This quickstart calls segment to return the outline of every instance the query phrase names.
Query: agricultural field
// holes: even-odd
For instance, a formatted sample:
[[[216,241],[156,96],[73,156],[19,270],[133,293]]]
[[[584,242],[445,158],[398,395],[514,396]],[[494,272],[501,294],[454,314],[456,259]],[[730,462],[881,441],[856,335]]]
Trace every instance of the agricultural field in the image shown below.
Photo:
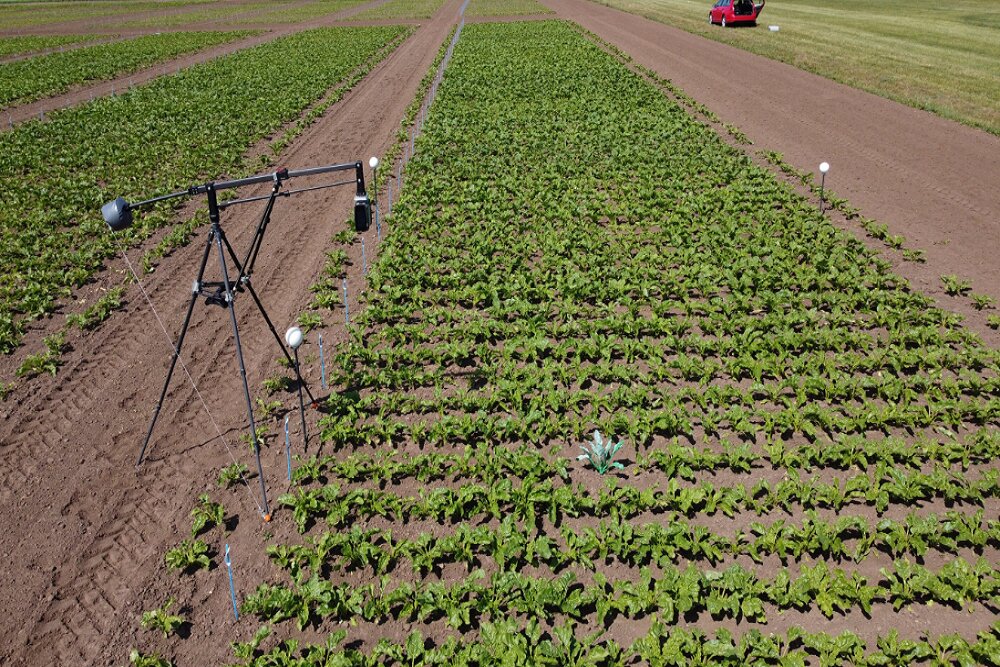
[[[820,187],[782,142],[754,142],[725,119],[711,86],[682,89],[646,47],[679,32],[652,22],[632,39],[587,0],[388,0],[338,20],[330,13],[370,3],[340,0],[261,5],[254,1],[120,3],[136,26],[253,27],[262,43],[45,116],[0,132],[0,353],[0,500],[15,518],[0,519],[0,548],[16,565],[2,572],[0,664],[127,664],[135,667],[333,665],[1000,665],[1000,320],[989,272],[973,263],[943,264],[938,246],[957,256],[996,252],[997,234],[924,236],[838,196],[851,185],[851,141],[832,160],[837,194]],[[153,207],[125,232],[109,233],[99,207],[120,194],[131,201],[218,178],[362,160],[375,217],[369,231],[353,230],[354,179],[312,190],[294,179],[277,203],[252,281],[271,317],[261,319],[240,285],[234,321],[211,300],[191,297],[206,230],[202,201]],[[947,133],[922,135],[958,175],[980,158],[948,152],[972,134],[988,147],[996,136],[949,121]],[[241,255],[264,209],[261,202],[222,211],[227,237]],[[294,323],[306,333],[295,357],[314,402],[305,401],[271,334]],[[864,184],[910,217],[920,206],[890,187],[894,174]],[[160,389],[185,312],[192,324],[173,383]],[[160,422],[142,466],[133,464],[155,402]],[[995,210],[942,186],[939,197],[956,209]],[[851,110],[831,87],[820,95],[848,122]],[[162,33],[161,40],[220,39],[218,32]],[[267,184],[226,192],[222,201],[267,193]],[[238,321],[243,348],[237,369],[231,334]],[[891,162],[874,142],[857,155]],[[106,12],[102,1],[58,4]],[[716,82],[715,61],[700,66]]]
[[[267,642],[237,648],[243,664],[373,664],[762,664],[770,654],[789,664],[877,664],[935,654],[962,661],[996,660],[1000,629],[991,625],[1000,590],[996,508],[1000,357],[963,330],[957,320],[912,292],[860,243],[836,231],[811,204],[799,198],[570,26],[538,23],[466,26],[415,153],[360,315],[335,362],[323,438],[333,454],[300,463],[291,492],[280,497],[302,537],[267,547],[278,573],[247,597],[243,610],[271,628]],[[931,604],[962,620],[922,638],[905,628],[906,615]],[[809,618],[847,618],[852,631],[828,633]],[[315,631],[315,642],[293,641],[290,627]],[[622,448],[603,460],[598,433]],[[381,633],[403,622],[405,642]],[[893,631],[872,634],[865,617]],[[783,633],[771,634],[768,622],[780,617]]]
[[[0,108],[23,103],[64,92],[74,85],[117,77],[189,53],[245,37],[253,33],[238,32],[199,32],[158,34],[39,56],[25,60],[0,65]]]
[[[990,0],[962,0],[944,3],[910,3],[903,11],[898,3],[886,0],[783,0],[766,4],[760,20],[761,28],[723,30],[706,22],[709,4],[700,0],[599,0],[604,4],[632,12],[771,58],[820,75],[999,135],[1000,131],[1000,6]],[[779,25],[779,32],[769,32],[767,25]]]

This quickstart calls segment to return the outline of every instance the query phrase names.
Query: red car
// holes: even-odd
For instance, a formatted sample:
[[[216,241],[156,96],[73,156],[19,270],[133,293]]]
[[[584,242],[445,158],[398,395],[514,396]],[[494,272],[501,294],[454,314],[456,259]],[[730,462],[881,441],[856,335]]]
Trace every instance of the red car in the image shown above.
[[[723,27],[731,25],[756,25],[756,20],[764,6],[764,0],[761,0],[759,4],[755,4],[752,0],[717,0],[710,11],[709,20],[711,24],[719,24]]]

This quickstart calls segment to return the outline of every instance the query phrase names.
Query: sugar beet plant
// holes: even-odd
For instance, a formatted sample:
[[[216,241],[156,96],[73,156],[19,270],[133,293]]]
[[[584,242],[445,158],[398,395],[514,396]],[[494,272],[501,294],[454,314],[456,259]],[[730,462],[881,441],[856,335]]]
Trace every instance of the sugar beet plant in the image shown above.
[[[417,146],[361,311],[331,366],[332,394],[322,426],[328,456],[299,461],[291,490],[276,502],[303,536],[268,548],[278,573],[247,596],[243,610],[274,626],[267,643],[239,644],[236,657],[245,665],[577,664],[602,665],[1000,664],[1000,628],[991,624],[1000,596],[998,573],[998,359],[950,314],[934,308],[859,242],[833,229],[816,209],[697,123],[653,85],[566,23],[466,25]],[[626,475],[595,476],[587,463],[559,455],[597,430],[636,450]],[[961,615],[965,635],[919,637],[895,609],[920,613],[934,604],[935,614]],[[826,633],[809,620],[812,612],[865,627],[864,636]],[[676,628],[677,622],[737,624],[738,634]],[[306,629],[337,632],[313,645],[282,637]],[[413,628],[402,642],[378,638],[390,620]],[[864,617],[877,616],[899,626],[875,637]],[[757,628],[780,615],[787,633]],[[620,628],[641,625],[631,644],[621,641]]]

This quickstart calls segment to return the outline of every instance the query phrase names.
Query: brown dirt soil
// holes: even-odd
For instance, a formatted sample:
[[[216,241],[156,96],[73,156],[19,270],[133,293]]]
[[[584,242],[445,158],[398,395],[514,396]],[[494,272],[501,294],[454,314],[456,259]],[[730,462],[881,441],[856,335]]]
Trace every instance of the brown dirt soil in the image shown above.
[[[0,498],[9,510],[0,524],[0,549],[16,564],[0,577],[5,595],[0,664],[18,665],[124,664],[131,646],[148,646],[153,634],[139,630],[139,615],[190,584],[164,568],[163,553],[188,535],[189,512],[196,494],[213,488],[218,469],[231,461],[227,448],[254,469],[247,445],[238,440],[246,419],[228,314],[198,301],[182,357],[228,443],[225,447],[181,368],[175,373],[145,465],[137,473],[132,466],[165,375],[171,347],[140,292],[130,287],[127,308],[107,321],[98,335],[78,339],[56,378],[40,378],[3,404],[0,431]],[[451,1],[281,155],[281,164],[303,167],[367,158],[385,152],[421,79],[458,16],[459,0]],[[299,196],[292,207],[279,200],[257,266],[254,284],[279,331],[290,325],[310,300],[309,287],[323,266],[331,234],[342,229],[349,214],[353,192],[340,188]],[[222,664],[231,658],[229,641],[249,638],[256,626],[251,618],[234,625],[224,568],[196,573],[193,608],[180,612],[192,621],[191,638],[174,657],[181,664]],[[175,336],[181,324],[205,239],[201,234],[191,246],[170,256],[142,281],[171,337]],[[260,524],[251,494],[260,495],[257,479],[223,498],[229,516],[239,515],[240,524],[228,537],[242,594],[263,577],[247,560],[266,566],[261,533],[282,528]],[[236,300],[250,388],[258,396],[263,378],[276,373],[278,349],[249,298]],[[260,210],[255,206],[226,210],[222,225],[239,253],[250,239]],[[284,489],[284,455],[274,438],[263,454],[271,504]],[[303,347],[304,373],[320,395],[315,344]],[[351,286],[363,284],[357,257],[348,275]],[[206,538],[217,555],[224,549],[217,530]],[[317,413],[310,410],[311,450],[315,452]],[[331,347],[343,333],[343,326],[323,332]],[[292,413],[293,442],[301,442],[297,415]],[[217,279],[217,263],[213,256],[206,279]],[[113,274],[125,269],[120,259],[109,267]],[[289,406],[297,402],[290,393],[284,402]]]
[[[143,282],[169,334],[165,335],[137,288],[129,288],[125,312],[116,313],[94,336],[77,336],[59,374],[22,384],[0,408],[0,500],[9,510],[0,521],[0,549],[15,565],[0,575],[0,589],[7,591],[0,641],[0,665],[124,664],[131,646],[168,654],[180,665],[225,664],[231,657],[229,642],[249,639],[258,624],[252,617],[233,620],[222,553],[226,540],[232,548],[236,584],[241,597],[273,574],[262,549],[273,538],[298,541],[286,512],[267,525],[258,520],[258,479],[221,493],[213,483],[218,470],[235,456],[254,469],[247,445],[239,441],[246,417],[227,313],[197,304],[182,356],[222,433],[222,439],[181,368],[174,376],[146,463],[137,473],[132,466],[169,363],[170,341],[182,322],[205,236],[167,258]],[[660,72],[752,138],[756,149],[776,149],[801,170],[825,159],[834,165],[827,186],[928,253],[928,264],[912,268],[915,286],[938,297],[942,272],[973,279],[976,291],[998,296],[997,269],[988,262],[997,249],[1000,204],[994,191],[981,185],[984,174],[1000,174],[997,138],[644,19],[576,0],[544,0],[547,5],[632,54],[641,63]],[[451,0],[282,155],[281,164],[303,167],[381,155],[388,147],[419,82],[457,18],[461,0]],[[308,288],[322,269],[331,234],[344,228],[352,193],[340,189],[302,195],[292,204],[278,201],[253,281],[280,333],[311,299]],[[217,566],[184,578],[165,570],[162,553],[189,535],[189,510],[201,491],[222,500],[234,525],[226,538],[217,527],[205,536]],[[259,397],[262,380],[277,372],[278,349],[249,299],[244,296],[236,302],[250,388]],[[139,630],[139,615],[174,595],[182,599],[192,641],[166,642],[156,633]],[[262,456],[271,505],[286,487],[279,421],[266,421],[273,435]],[[794,621],[835,631],[865,625],[871,632],[898,624],[896,613],[882,612],[873,622],[854,614],[827,623],[815,610]],[[247,207],[227,210],[223,227],[239,251],[250,238],[260,209]],[[932,617],[930,609],[916,609],[911,631],[962,629],[960,613]],[[302,350],[303,372],[315,395],[321,397],[315,333]],[[348,247],[352,310],[362,285],[359,243]],[[330,348],[344,338],[341,311],[328,315],[323,337]],[[611,631],[625,644],[646,630],[644,620]],[[341,20],[332,16],[306,24],[283,26],[259,39]],[[318,447],[317,412],[308,410],[311,454]],[[395,621],[378,630],[404,638],[409,624]],[[290,416],[293,447],[302,442],[295,411]],[[112,262],[106,276],[118,276],[126,267],[121,260]],[[372,232],[367,236],[369,261],[377,253]],[[293,394],[281,394],[285,407],[298,404]]]

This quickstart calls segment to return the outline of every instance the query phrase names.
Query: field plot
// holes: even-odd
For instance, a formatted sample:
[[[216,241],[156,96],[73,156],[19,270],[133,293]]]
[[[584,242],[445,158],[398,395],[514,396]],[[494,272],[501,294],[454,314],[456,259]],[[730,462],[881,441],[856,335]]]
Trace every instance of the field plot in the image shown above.
[[[295,117],[405,31],[402,27],[336,28],[305,31],[164,77],[118,97],[97,100],[81,107],[51,114],[46,123],[30,122],[0,136],[0,174],[8,185],[0,205],[0,261],[6,269],[0,280],[0,351],[7,354],[18,346],[27,323],[52,311],[58,299],[86,282],[116,248],[99,214],[100,204],[122,192],[173,190],[227,171],[242,169],[243,154],[249,147]],[[170,218],[167,210],[146,217],[142,228],[120,239],[125,243],[143,236]]]
[[[725,30],[707,23],[709,4],[701,0],[599,0],[602,4],[639,14],[718,41],[724,42],[829,78],[1000,135],[1000,15],[1000,6],[990,0],[963,0],[948,3],[900,5],[886,0],[784,0],[766,5],[758,28]],[[779,25],[780,32],[769,32],[767,25]]]
[[[30,101],[64,92],[74,85],[99,80],[104,80],[131,73],[145,67],[212,46],[236,40],[253,34],[245,31],[230,32],[206,32],[172,33],[144,36],[128,40],[81,48],[61,53],[52,53],[13,63],[0,64],[0,108]]]
[[[306,4],[280,9],[270,9],[261,14],[242,17],[238,22],[243,23],[253,23],[262,22],[272,24],[282,24],[303,22],[322,17],[354,7],[365,4],[366,0],[318,0]]]
[[[102,18],[115,19],[117,27],[123,17],[129,14],[153,11],[162,11],[215,3],[219,0],[138,0],[114,1],[96,0],[84,2],[32,2],[0,4],[0,28],[7,29],[27,28],[88,19],[98,19]]]
[[[233,649],[240,664],[556,664],[598,665],[647,664],[1000,664],[998,546],[1000,357],[898,277],[860,243],[833,228],[814,208],[684,113],[682,109],[567,24],[547,23],[466,26],[406,176],[406,187],[388,223],[391,230],[370,273],[366,306],[335,362],[323,439],[329,455],[298,464],[293,489],[279,500],[303,536],[286,534],[268,550],[276,571],[244,601],[243,610],[272,629]],[[623,447],[609,460],[576,458],[596,429]]]
[[[411,19],[422,19],[432,17],[446,0],[388,0],[387,2],[360,13],[352,17],[353,20]]]
[[[553,12],[534,0],[471,0],[465,13],[468,17],[491,17],[538,14],[548,14]]]
[[[98,39],[97,35],[64,35],[60,36],[21,36],[0,38],[0,58],[23,54],[31,53],[64,46],[75,45]]]

